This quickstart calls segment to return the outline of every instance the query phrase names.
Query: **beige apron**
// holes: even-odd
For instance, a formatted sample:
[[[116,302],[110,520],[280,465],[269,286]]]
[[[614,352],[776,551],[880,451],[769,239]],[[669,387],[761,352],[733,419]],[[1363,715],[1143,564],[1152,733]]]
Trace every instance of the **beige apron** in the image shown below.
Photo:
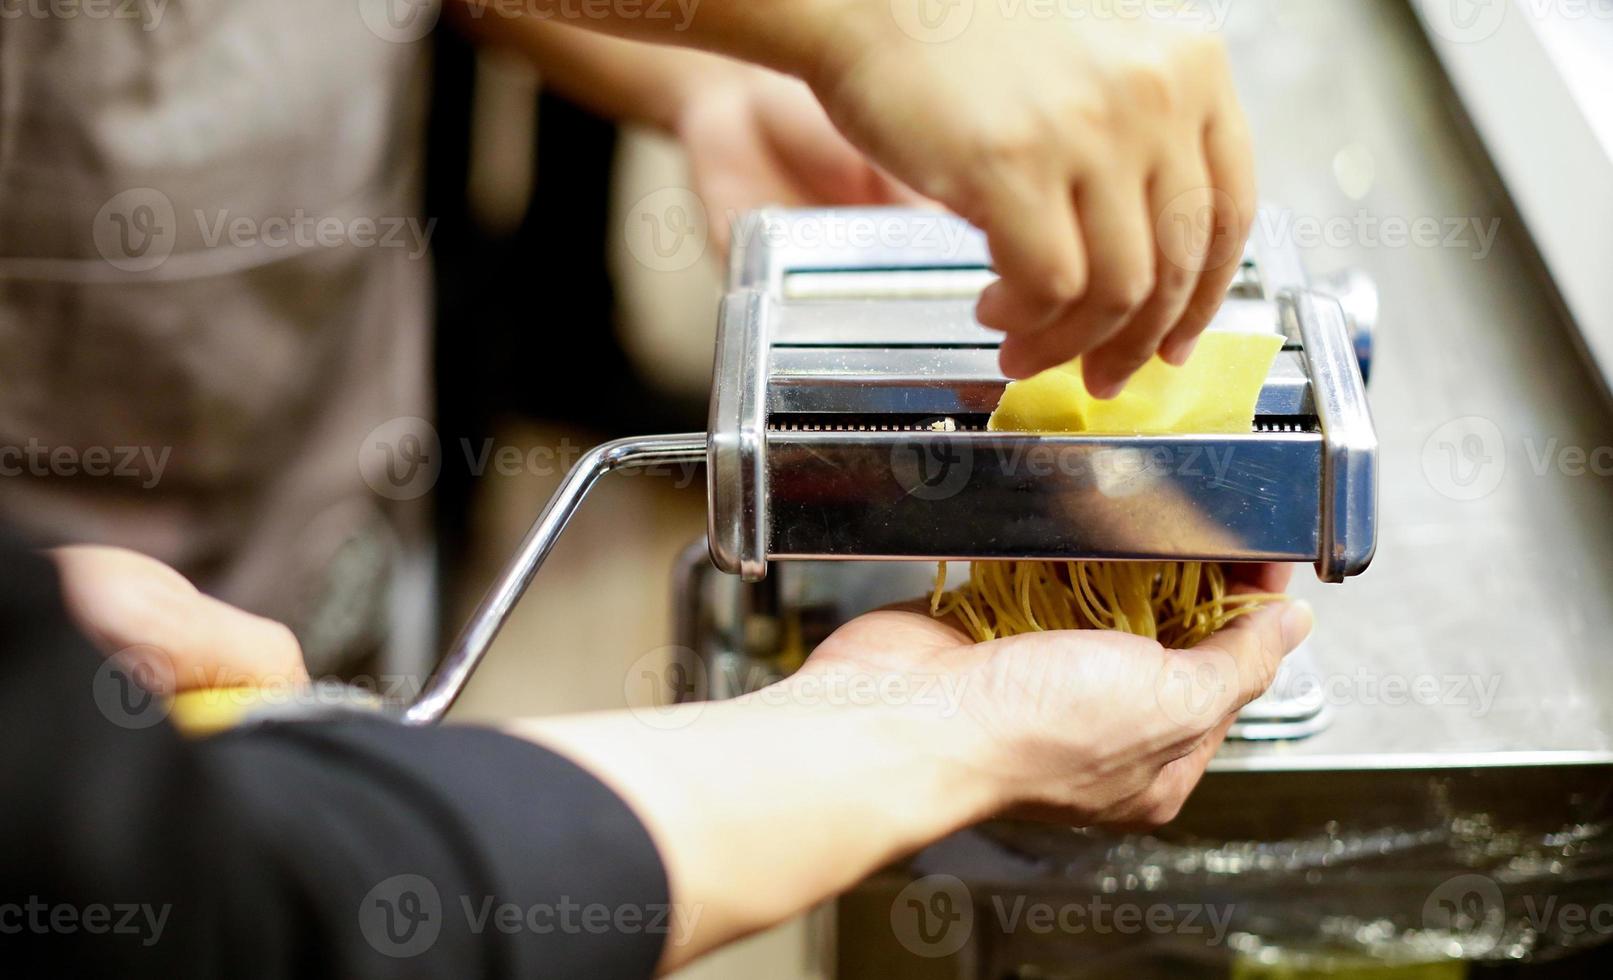
[[[390,586],[401,561],[421,553],[423,485],[376,491],[359,466],[372,431],[395,432],[400,417],[428,417],[429,232],[417,211],[426,51],[406,21],[380,20],[367,0],[109,0],[71,5],[35,0],[0,15],[0,519],[42,540],[126,545],[172,563],[220,598],[293,625],[318,671],[381,648],[399,598]]]

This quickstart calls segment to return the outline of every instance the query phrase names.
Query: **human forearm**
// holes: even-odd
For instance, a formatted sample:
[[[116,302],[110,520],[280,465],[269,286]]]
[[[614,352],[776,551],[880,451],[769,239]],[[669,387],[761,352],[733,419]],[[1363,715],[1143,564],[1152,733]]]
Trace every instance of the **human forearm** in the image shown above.
[[[736,938],[780,922],[841,891],[893,859],[990,814],[1000,803],[988,780],[981,780],[972,730],[965,721],[929,709],[823,706],[821,694],[788,682],[764,692],[764,700],[678,706],[659,716],[652,728],[628,711],[536,720],[513,724],[511,731],[572,757],[621,794],[647,824],[666,864],[674,903],[697,924],[685,943],[668,945],[661,966],[669,970]]]
[[[530,59],[541,68],[544,84],[569,99],[611,119],[650,125],[668,133],[676,128],[678,114],[695,92],[724,75],[743,70],[736,62],[705,52],[640,43],[568,26],[564,21],[533,16],[506,18],[474,15],[466,5],[453,7],[458,24],[474,39],[514,50]]]
[[[842,136],[895,180],[959,213],[985,232],[999,281],[984,289],[975,313],[982,324],[1008,333],[998,356],[1004,374],[1020,379],[1080,356],[1089,391],[1112,398],[1136,370],[1156,355],[1180,366],[1224,299],[1253,222],[1256,196],[1250,141],[1223,44],[1207,33],[1143,18],[1104,17],[1084,0],[1072,0],[1053,16],[984,4],[935,24],[882,0],[690,0],[683,6],[560,0],[455,0],[467,14],[508,28],[524,16],[626,37],[703,49],[760,64],[803,79]]]
[[[1310,630],[1309,610],[1276,603],[1243,617],[1192,651],[1168,651],[1140,637],[1097,631],[1032,634],[977,645],[929,615],[886,610],[856,619],[819,644],[805,666],[791,678],[738,701],[680,705],[646,718],[623,712],[516,723],[510,730],[568,756],[618,792],[646,825],[665,865],[675,907],[696,924],[685,942],[665,948],[661,967],[672,968],[739,936],[764,928],[839,892],[895,858],[975,821],[1010,811],[1078,825],[1155,825],[1172,818],[1202,773],[1236,712],[1266,688],[1280,661]],[[1268,577],[1270,588],[1282,588],[1286,575]]]
[[[585,4],[575,0],[529,0],[513,3],[503,0],[452,0],[448,10],[455,21],[481,37],[503,37],[543,38],[543,43],[575,44],[560,33],[534,30],[533,24],[564,29],[576,28],[623,38],[703,49],[765,66],[803,78],[813,78],[846,33],[882,29],[885,23],[868,0],[671,0],[666,4]]]

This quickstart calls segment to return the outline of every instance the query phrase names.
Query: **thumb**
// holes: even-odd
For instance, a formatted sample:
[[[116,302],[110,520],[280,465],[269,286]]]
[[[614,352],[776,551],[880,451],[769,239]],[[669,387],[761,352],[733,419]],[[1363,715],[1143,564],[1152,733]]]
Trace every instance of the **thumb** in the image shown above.
[[[94,546],[74,546],[51,551],[60,573],[64,600],[71,618],[104,654],[113,655],[136,648],[159,649],[172,667],[171,680],[177,690],[214,686],[239,686],[305,682],[308,678],[300,646],[292,632],[282,624],[249,613],[205,595],[174,569],[152,558],[124,549]]]
[[[1308,602],[1298,600],[1270,604],[1237,619],[1193,648],[1174,652],[1173,656],[1187,659],[1202,669],[1208,665],[1220,672],[1236,675],[1224,677],[1221,687],[1226,696],[1215,718],[1234,713],[1264,693],[1275,679],[1282,660],[1308,637],[1314,627],[1314,613]]]

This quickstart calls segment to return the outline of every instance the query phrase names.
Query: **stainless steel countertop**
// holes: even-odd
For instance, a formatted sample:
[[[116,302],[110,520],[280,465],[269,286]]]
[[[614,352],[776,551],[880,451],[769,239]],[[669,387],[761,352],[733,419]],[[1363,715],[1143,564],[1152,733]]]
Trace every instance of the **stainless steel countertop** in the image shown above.
[[[1262,196],[1291,215],[1294,229],[1365,213],[1380,220],[1463,219],[1500,227],[1488,255],[1469,223],[1465,247],[1390,247],[1357,232],[1304,251],[1313,278],[1350,265],[1367,270],[1380,287],[1383,312],[1370,395],[1381,443],[1380,549],[1369,572],[1338,587],[1303,580],[1295,590],[1315,604],[1319,625],[1312,645],[1336,713],[1329,731],[1301,743],[1228,746],[1216,769],[1404,767],[1480,763],[1613,760],[1613,449],[1613,417],[1537,267],[1525,230],[1511,216],[1486,163],[1459,125],[1438,65],[1405,3],[1394,0],[1324,3],[1289,1],[1231,4],[1226,31],[1257,144]],[[1602,475],[1549,461],[1568,446],[1600,454]]]
[[[1290,742],[1229,743],[1212,765],[1213,771],[1395,769],[1613,762],[1613,413],[1581,355],[1530,248],[1480,153],[1459,124],[1436,59],[1402,0],[1254,0],[1230,5],[1226,30],[1257,143],[1263,197],[1279,216],[1254,232],[1273,237],[1332,227],[1341,237],[1304,245],[1303,258],[1313,279],[1352,266],[1366,271],[1380,287],[1382,312],[1369,394],[1381,443],[1379,545],[1372,567],[1341,585],[1323,585],[1304,569],[1293,590],[1314,603],[1319,623],[1307,658],[1292,658],[1278,688],[1319,684],[1333,716],[1325,732]],[[837,620],[927,590],[933,565],[778,562],[772,572],[791,604],[833,608]],[[1456,247],[1392,247],[1357,215],[1382,223],[1432,219],[1466,229]],[[1566,446],[1601,455],[1603,476],[1538,461]],[[738,609],[739,582],[705,580],[725,595],[713,608]]]
[[[1226,31],[1256,139],[1263,198],[1278,217],[1257,227],[1254,234],[1278,237],[1330,230],[1337,237],[1298,242],[1313,280],[1352,266],[1366,271],[1380,287],[1382,314],[1369,393],[1381,445],[1378,553],[1365,575],[1328,586],[1301,569],[1293,591],[1313,602],[1319,621],[1307,657],[1291,659],[1278,688],[1320,684],[1332,721],[1320,735],[1286,742],[1228,743],[1211,771],[1439,770],[1548,764],[1613,764],[1613,413],[1485,159],[1463,129],[1434,55],[1403,0],[1249,0],[1227,6]],[[927,592],[933,571],[931,564],[777,562],[770,573],[785,603],[829,617],[828,627],[876,606]],[[684,566],[681,594],[719,617],[701,627],[738,644],[742,586],[694,556]],[[1438,222],[1437,245],[1398,244],[1382,237],[1387,222],[1410,229],[1417,220]],[[1443,243],[1452,224],[1461,231],[1455,243]]]

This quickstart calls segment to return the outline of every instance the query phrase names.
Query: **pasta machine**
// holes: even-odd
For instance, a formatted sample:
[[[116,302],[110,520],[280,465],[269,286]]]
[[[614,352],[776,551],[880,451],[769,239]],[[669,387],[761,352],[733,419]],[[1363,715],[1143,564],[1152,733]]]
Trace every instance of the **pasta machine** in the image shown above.
[[[922,210],[838,209],[757,211],[736,228],[728,291],[720,309],[709,432],[624,439],[596,447],[568,474],[406,718],[428,724],[446,713],[595,480],[617,468],[706,463],[710,554],[717,568],[756,582],[773,561],[1051,559],[1312,562],[1322,580],[1336,582],[1365,570],[1375,550],[1377,441],[1364,390],[1376,300],[1369,284],[1345,280],[1326,292],[1310,289],[1296,252],[1252,246],[1211,329],[1278,331],[1285,343],[1262,389],[1252,432],[1233,435],[1109,436],[991,432],[984,425],[1008,381],[997,371],[998,334],[977,324],[972,310],[980,289],[993,278],[984,236],[955,217]]]

